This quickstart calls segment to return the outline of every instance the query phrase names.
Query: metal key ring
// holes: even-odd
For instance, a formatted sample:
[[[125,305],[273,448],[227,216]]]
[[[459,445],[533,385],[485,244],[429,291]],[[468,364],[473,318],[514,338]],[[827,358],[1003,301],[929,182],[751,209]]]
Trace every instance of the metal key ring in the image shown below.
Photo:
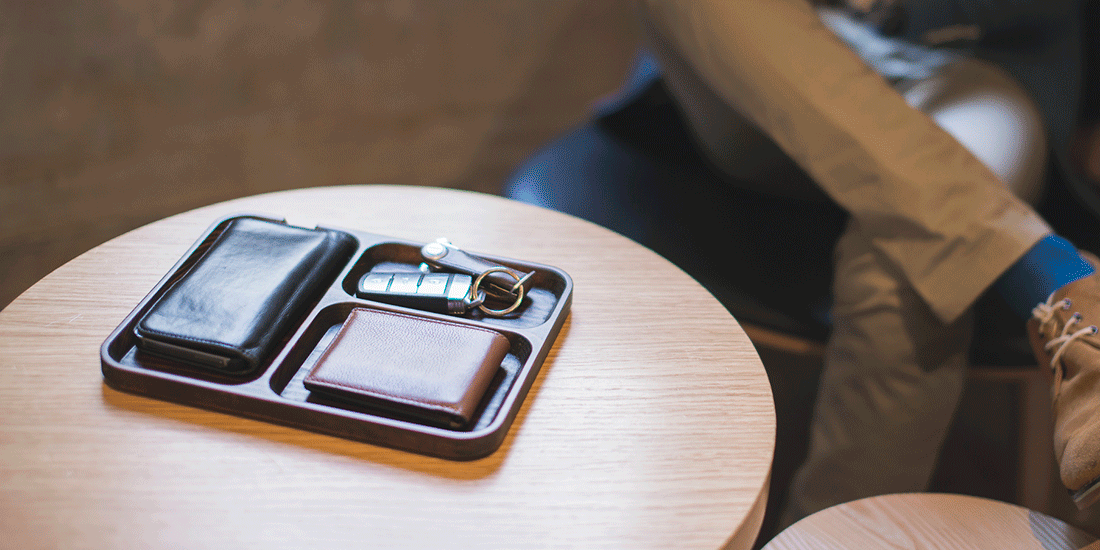
[[[481,273],[474,281],[469,291],[468,296],[472,300],[474,296],[478,296],[479,288],[481,283],[487,275],[498,272],[505,273],[516,279],[518,288],[517,298],[513,304],[507,308],[498,310],[492,309],[487,307],[482,304],[477,307],[489,316],[502,317],[511,313],[517,309],[521,304],[524,298],[525,290],[522,284],[527,277],[520,278],[512,269],[501,266],[496,266],[488,269]]]

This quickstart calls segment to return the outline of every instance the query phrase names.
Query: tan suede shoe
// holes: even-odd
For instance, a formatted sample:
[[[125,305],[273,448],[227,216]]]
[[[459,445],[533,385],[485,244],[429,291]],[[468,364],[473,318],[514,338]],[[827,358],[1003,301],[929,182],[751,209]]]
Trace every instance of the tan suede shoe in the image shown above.
[[[1047,302],[1036,307],[1027,326],[1032,349],[1041,366],[1050,366],[1052,374],[1052,396],[1054,420],[1054,451],[1060,467],[1061,480],[1070,491],[1077,506],[1082,509],[1100,500],[1100,335],[1096,334],[1100,321],[1100,268],[1094,274],[1066,285],[1051,295]],[[1095,257],[1088,257],[1089,262],[1098,265]]]

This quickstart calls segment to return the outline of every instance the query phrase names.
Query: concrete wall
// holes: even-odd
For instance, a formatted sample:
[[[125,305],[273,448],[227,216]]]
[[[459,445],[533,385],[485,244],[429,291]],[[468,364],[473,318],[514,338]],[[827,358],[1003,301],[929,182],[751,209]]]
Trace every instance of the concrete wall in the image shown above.
[[[0,0],[0,307],[52,270],[84,251],[139,225],[202,205],[246,195],[307,186],[384,183],[447,186],[495,193],[514,166],[540,145],[585,118],[592,101],[614,89],[624,75],[637,42],[636,21],[628,0],[420,0],[358,1],[251,0],[141,1]]]

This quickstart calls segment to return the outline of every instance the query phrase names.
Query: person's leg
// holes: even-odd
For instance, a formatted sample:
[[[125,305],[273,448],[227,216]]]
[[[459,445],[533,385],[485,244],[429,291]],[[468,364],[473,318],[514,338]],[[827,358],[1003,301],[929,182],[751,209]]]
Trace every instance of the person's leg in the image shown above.
[[[943,323],[905,281],[905,277],[874,249],[854,221],[837,245],[832,334],[830,339],[811,426],[809,456],[794,477],[780,523],[782,528],[813,512],[851,500],[880,494],[925,491],[964,385],[971,325],[969,313],[949,324]]]
[[[991,64],[977,59],[959,58],[938,67],[924,78],[909,78],[899,81],[895,86],[910,105],[928,115],[987,167],[1014,195],[1033,205],[1041,196],[1045,185],[1044,171],[1049,157],[1042,116],[1033,100],[1006,72]]]
[[[654,7],[660,14],[652,36],[655,50],[699,137],[712,152],[730,146],[719,112],[737,107],[813,175],[815,181],[852,214],[854,231],[838,251],[837,296],[851,302],[833,312],[839,326],[830,343],[811,455],[793,488],[787,519],[859,496],[924,488],[956,403],[970,327],[960,320],[975,299],[1011,265],[1049,235],[1049,227],[1007,190],[1002,179],[1014,189],[1025,190],[1039,179],[1043,162],[1042,132],[1029,101],[1014,103],[1017,90],[1009,87],[1001,97],[987,94],[1001,83],[997,71],[967,70],[956,64],[934,79],[905,83],[906,98],[932,116],[919,115],[853,55],[823,34],[811,11],[792,2],[745,2]],[[969,131],[973,122],[991,123],[1006,133],[982,134]],[[1040,290],[1044,286],[1025,279],[1008,286]],[[976,80],[949,78],[952,67]],[[988,147],[1003,135],[1013,138],[1011,143]],[[912,441],[898,436],[899,430],[920,435]]]
[[[1079,251],[1063,237],[1051,234],[1040,240],[993,282],[993,288],[1023,320],[1030,318],[1028,328],[1037,360],[1053,369],[1055,414],[1054,448],[1063,484],[1074,491],[1073,499],[1083,508],[1100,498],[1097,486],[1100,468],[1097,464],[1097,453],[1100,448],[1100,428],[1094,414],[1100,407],[1100,374],[1095,367],[1100,359],[1100,341],[1094,324],[1100,322],[1100,281],[1091,276],[1098,261],[1086,262]],[[1002,69],[983,61],[962,58],[943,63],[936,59],[922,64],[932,69],[925,78],[912,78],[906,74],[920,71],[896,61],[902,57],[919,63],[926,54],[919,49],[900,45],[903,55],[890,55],[892,68],[900,68],[903,80],[897,84],[909,103],[929,115],[988,167],[1018,196],[1032,204],[1041,196],[1047,148],[1042,116],[1031,97]],[[850,43],[861,42],[868,47],[860,52],[865,59],[895,53],[897,41],[880,40],[835,14],[831,26]],[[1082,316],[1081,312],[1092,312],[1092,317]]]
[[[1011,194],[985,165],[928,117],[915,110],[823,24],[808,3],[795,0],[763,0],[680,2],[653,0],[644,4],[644,17],[654,51],[665,70],[676,65],[665,61],[671,58],[690,68],[721,102],[757,126],[810,175],[815,183],[858,221],[873,247],[902,271],[914,289],[946,323],[964,312],[1002,272],[1052,229],[1029,207]],[[690,111],[696,97],[678,96],[678,100]],[[708,124],[709,117],[693,117],[702,125]],[[675,92],[676,76],[666,74]]]
[[[837,246],[833,313],[834,323],[813,422],[809,456],[793,483],[783,521],[788,523],[831,505],[876,494],[926,490],[963,385],[971,327],[967,316],[948,325],[940,321],[912,290],[901,273],[872,249],[855,223]],[[1046,157],[1042,123],[1034,103],[999,69],[974,60],[956,60],[919,79],[906,79],[897,85],[909,103],[927,114],[985,162],[1011,190],[1037,198]]]
[[[1044,171],[1048,158],[1044,127],[1039,109],[1022,88],[1004,70],[983,61],[963,58],[955,60],[938,68],[926,78],[904,80],[896,85],[908,102],[928,115],[979,159],[1017,196],[1033,205],[1042,195],[1045,182]],[[1069,242],[1056,235],[1047,235],[995,280],[993,287],[1022,319],[1027,319],[1034,307],[1063,285],[1088,275],[1093,271]]]

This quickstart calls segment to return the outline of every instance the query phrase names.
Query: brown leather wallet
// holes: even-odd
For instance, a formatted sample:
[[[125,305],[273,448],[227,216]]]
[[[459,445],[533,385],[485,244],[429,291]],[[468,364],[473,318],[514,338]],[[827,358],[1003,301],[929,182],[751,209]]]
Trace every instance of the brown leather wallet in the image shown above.
[[[430,318],[365,308],[357,308],[352,311],[332,342],[303,381],[305,387],[319,395],[370,408],[377,408],[387,413],[438,426],[459,429],[470,423],[486,391],[510,348],[510,341],[501,333],[485,328]]]

